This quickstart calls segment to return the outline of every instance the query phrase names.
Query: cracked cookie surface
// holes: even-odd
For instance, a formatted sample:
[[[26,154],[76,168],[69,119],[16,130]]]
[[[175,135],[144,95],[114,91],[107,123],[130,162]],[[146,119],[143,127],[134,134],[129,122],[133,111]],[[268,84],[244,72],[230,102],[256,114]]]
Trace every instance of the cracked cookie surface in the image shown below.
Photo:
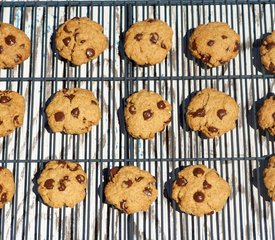
[[[147,19],[147,20],[135,23],[130,28],[126,33],[124,46],[126,55],[135,62],[139,65],[143,65],[147,64],[151,65],[160,63],[165,59],[168,52],[172,46],[172,38],[173,32],[171,28],[164,22],[160,20],[156,19]]]
[[[110,180],[105,188],[105,193],[106,199],[109,203],[113,205],[118,209],[126,213],[130,214],[135,213],[141,211],[147,211],[152,203],[156,200],[157,196],[157,190],[155,186],[156,180],[148,171],[142,170],[137,167],[133,166],[125,166],[121,168],[114,168],[110,170]]]
[[[26,34],[22,31],[12,25],[5,23],[0,23],[0,68],[13,68],[17,65],[20,64],[30,56],[30,40]]]
[[[217,89],[206,88],[195,95],[192,99],[188,106],[186,115],[186,119],[189,127],[195,131],[202,131],[204,135],[210,138],[216,137],[221,135],[235,128],[238,117],[239,108],[235,100],[230,96],[222,92],[215,90]]]
[[[25,108],[25,101],[23,96],[16,92],[8,90],[4,90],[6,91],[0,91],[0,137],[3,137],[11,133],[17,128],[21,127],[23,123]]]
[[[45,204],[51,207],[56,208],[60,208],[66,206],[72,208],[78,203],[82,201],[85,197],[86,193],[87,177],[80,164],[73,162],[58,160],[48,162],[40,175],[38,179],[38,191]]]
[[[15,189],[15,187],[13,175],[10,171],[10,170],[4,167],[0,167],[0,209],[3,208],[4,204],[5,204],[11,201],[14,195]]]
[[[124,110],[125,119],[127,130],[131,136],[135,138],[150,139],[154,138],[155,133],[163,131],[168,124],[170,123],[171,119],[171,107],[170,103],[165,100],[158,94],[152,91],[142,90],[135,93],[128,98],[126,106]]]
[[[272,32],[272,33],[265,38],[260,48],[261,61],[265,68],[269,71],[273,73],[275,73],[275,31]]]
[[[272,96],[267,99],[264,102],[263,106],[259,109],[258,114],[258,122],[260,127],[265,130],[269,130],[268,131],[271,135],[275,135],[275,96]]]
[[[102,26],[86,17],[80,18],[76,17],[67,21],[58,28],[56,35],[56,47],[62,57],[68,60],[72,63],[76,65],[80,65],[88,62],[96,58],[104,51],[107,46],[107,39],[103,32]]]
[[[268,167],[266,168],[265,169],[263,174],[264,178],[264,182],[266,189],[267,187],[269,197],[274,201],[275,201],[275,156],[271,156],[268,163]]]
[[[203,165],[193,165],[187,167],[178,173],[178,177],[173,184],[172,193],[172,197],[176,202],[181,210],[183,212],[197,216],[201,216],[205,214],[213,214],[216,210],[216,212],[222,210],[227,200],[230,195],[230,187],[228,183],[222,178],[218,174],[215,169],[210,169]]]
[[[101,113],[98,104],[97,100],[91,91],[85,89],[77,88],[72,88],[68,89],[64,89],[57,92],[54,97],[46,109],[46,113],[48,118],[48,123],[53,132],[62,132],[70,134],[82,134],[90,131],[92,126],[98,124],[101,118]]]
[[[194,31],[189,39],[189,48],[193,56],[199,59],[210,67],[214,67],[218,66],[223,65],[238,55],[240,46],[240,36],[232,29],[231,29],[227,23],[219,22],[211,22],[206,25],[202,24],[197,27]]]

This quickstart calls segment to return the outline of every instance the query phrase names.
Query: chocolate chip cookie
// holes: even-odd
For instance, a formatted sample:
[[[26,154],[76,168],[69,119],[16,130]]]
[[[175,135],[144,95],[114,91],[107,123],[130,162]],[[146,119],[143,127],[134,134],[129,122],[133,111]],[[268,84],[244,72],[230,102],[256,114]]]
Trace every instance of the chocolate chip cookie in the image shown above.
[[[275,135],[275,96],[272,96],[267,99],[264,102],[263,106],[259,109],[258,114],[258,122],[260,127],[265,130],[268,130],[271,135]]]
[[[240,36],[232,29],[231,29],[227,23],[219,22],[211,22],[206,25],[202,24],[197,27],[192,34],[189,40],[189,48],[193,56],[199,59],[210,67],[214,67],[218,66],[223,65],[238,55],[240,46]]]
[[[80,164],[73,162],[60,160],[58,161],[51,161],[47,163],[38,180],[38,191],[45,204],[51,207],[56,208],[60,208],[66,206],[72,208],[78,203],[82,201],[85,198],[87,181],[87,177]]]
[[[101,113],[98,104],[97,100],[91,91],[85,89],[75,88],[69,89],[64,89],[57,92],[52,100],[46,109],[46,113],[48,118],[49,125],[53,132],[62,132],[70,134],[81,134],[86,133],[91,130],[91,127],[98,124],[101,118]]]
[[[76,17],[67,21],[58,28],[56,35],[56,47],[62,57],[68,60],[72,63],[76,65],[80,65],[88,62],[96,58],[104,51],[107,46],[107,39],[103,32],[103,27],[97,23],[85,17],[80,18]]]
[[[24,97],[19,94],[16,92],[8,90],[4,90],[6,91],[0,91],[0,137],[3,137],[11,133],[17,128],[21,127],[23,123],[25,108],[25,106]]]
[[[30,40],[26,34],[22,31],[12,25],[5,23],[0,23],[0,68],[13,68],[17,65],[20,64],[30,56]]]
[[[275,156],[271,156],[269,160],[268,166],[269,167],[265,168],[263,176],[264,176],[264,182],[266,189],[267,187],[269,197],[274,201],[275,201]]]
[[[154,19],[147,19],[147,20],[135,23],[131,27],[126,33],[124,46],[126,55],[135,62],[139,65],[143,65],[147,64],[151,65],[160,63],[165,59],[168,52],[172,46],[172,38],[173,32],[171,28],[164,22],[160,20]]]
[[[157,190],[155,186],[156,180],[149,172],[142,170],[137,167],[133,166],[125,166],[121,168],[114,168],[110,170],[110,179],[109,183],[105,186],[105,193],[106,199],[109,203],[113,205],[118,209],[126,213],[130,214],[135,213],[141,211],[147,211],[152,203],[156,200],[157,196]]]
[[[14,195],[15,189],[15,187],[13,175],[8,168],[0,167],[0,209],[3,208],[4,204],[5,204],[11,201]]]
[[[216,210],[216,212],[222,210],[230,194],[230,187],[228,183],[222,178],[218,174],[215,169],[210,169],[203,165],[193,165],[187,167],[178,173],[178,178],[173,184],[172,193],[172,197],[176,202],[181,210],[183,212],[197,216],[201,216],[205,214],[213,214]]]
[[[272,32],[272,33],[265,38],[260,48],[260,52],[261,58],[262,63],[267,70],[273,73],[275,73],[275,31]]]
[[[186,115],[186,119],[189,127],[195,131],[202,131],[206,137],[213,138],[219,136],[235,128],[238,117],[239,108],[235,100],[230,96],[222,92],[210,88],[206,88],[195,95],[188,106]]]
[[[160,132],[164,130],[166,125],[171,121],[171,105],[158,94],[154,92],[145,90],[142,90],[136,93],[135,93],[128,98],[126,106],[124,110],[126,125],[129,134],[135,138],[150,139],[154,138],[155,133]]]

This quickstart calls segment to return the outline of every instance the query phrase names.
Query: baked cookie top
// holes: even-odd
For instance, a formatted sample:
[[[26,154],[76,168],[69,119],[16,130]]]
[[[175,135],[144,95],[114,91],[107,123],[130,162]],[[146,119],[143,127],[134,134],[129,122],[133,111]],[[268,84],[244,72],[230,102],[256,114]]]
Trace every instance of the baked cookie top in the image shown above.
[[[268,191],[268,194],[270,198],[274,201],[275,201],[275,156],[271,156],[273,157],[270,157],[267,168],[265,168],[263,176],[264,176],[264,183]]]
[[[6,90],[4,91],[0,91],[0,137],[4,137],[12,132],[17,128],[22,126],[24,117],[25,107],[24,97],[18,93],[10,90]]]
[[[85,198],[85,194],[87,182],[87,177],[80,164],[73,162],[66,161],[60,160],[59,161],[55,160],[47,163],[38,180],[38,191],[45,204],[51,207],[56,208],[60,208],[66,206],[72,208],[81,201]]]
[[[207,24],[202,24],[197,27],[192,34],[189,40],[189,48],[193,56],[199,59],[210,67],[214,67],[222,65],[226,63],[237,56],[239,52],[240,44],[240,36],[232,29],[231,29],[227,23],[219,22],[211,22]]]
[[[275,96],[272,96],[267,99],[264,102],[263,106],[259,109],[258,114],[258,122],[260,127],[265,130],[268,130],[271,135],[275,135]]]
[[[275,73],[275,31],[274,31],[264,39],[262,44],[260,48],[260,52],[261,58],[262,63],[267,70],[273,73]]]
[[[142,90],[135,93],[128,98],[126,106],[124,110],[126,125],[129,134],[135,138],[150,139],[154,138],[155,133],[163,131],[166,125],[168,125],[171,120],[171,105],[158,94],[152,91]]]
[[[230,194],[230,187],[228,183],[218,175],[215,169],[210,169],[203,165],[193,165],[187,167],[178,173],[178,178],[173,184],[172,193],[172,197],[177,203],[179,207],[183,212],[197,216],[201,216],[205,214],[212,214],[216,211],[220,211],[224,206]]]
[[[110,179],[109,183],[105,186],[105,193],[106,199],[109,203],[113,205],[118,209],[126,213],[130,214],[135,213],[141,211],[147,211],[152,203],[156,200],[157,196],[157,190],[155,186],[156,180],[149,172],[142,170],[137,167],[133,166],[125,166],[121,168],[114,168],[110,170]]]
[[[189,127],[195,131],[202,131],[207,137],[212,138],[223,134],[235,128],[238,117],[239,108],[235,100],[230,96],[224,93],[211,88],[206,88],[195,95],[192,99],[188,106],[186,115],[186,119]]]
[[[0,23],[0,68],[13,68],[17,65],[21,63],[25,60],[30,56],[30,40],[26,34],[22,31],[10,24],[4,23]]]
[[[148,64],[153,65],[162,62],[165,58],[168,52],[172,46],[172,38],[173,32],[171,28],[167,24],[167,23],[157,19],[147,19],[147,20],[135,23],[130,28],[126,33],[124,46],[126,55],[135,62],[139,65],[143,65]]]
[[[11,201],[14,195],[15,189],[15,187],[13,175],[8,168],[0,167],[0,209],[3,208],[4,204],[5,204]]]
[[[82,134],[90,131],[92,126],[98,124],[101,117],[101,113],[98,104],[97,100],[91,91],[85,89],[77,88],[72,88],[68,89],[64,89],[57,92],[52,100],[46,109],[46,113],[48,118],[49,125],[53,132],[64,132],[70,134]]]
[[[68,60],[72,63],[76,65],[80,65],[88,62],[96,58],[104,51],[107,46],[107,39],[103,32],[103,28],[102,26],[86,17],[78,18],[80,17],[75,17],[75,18],[68,20],[58,28],[56,35],[56,47],[62,57]]]

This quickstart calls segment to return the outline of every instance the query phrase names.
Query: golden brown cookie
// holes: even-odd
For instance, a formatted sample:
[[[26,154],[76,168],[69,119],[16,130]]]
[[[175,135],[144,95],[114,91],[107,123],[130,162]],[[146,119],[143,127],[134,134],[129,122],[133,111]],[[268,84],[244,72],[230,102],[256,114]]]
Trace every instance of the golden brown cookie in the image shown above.
[[[263,105],[258,112],[258,122],[260,127],[265,130],[268,130],[271,135],[275,135],[275,96],[272,96],[265,100]]]
[[[269,167],[265,168],[263,176],[264,176],[264,182],[266,189],[267,187],[269,197],[274,201],[275,201],[275,156],[271,156],[269,160],[268,166]]]
[[[273,73],[275,73],[275,31],[272,32],[272,33],[265,38],[260,48],[260,52],[261,58],[262,63],[267,70]]]
[[[15,187],[13,175],[8,168],[0,167],[0,209],[3,208],[4,204],[5,204],[11,201],[14,195],[15,189]]]

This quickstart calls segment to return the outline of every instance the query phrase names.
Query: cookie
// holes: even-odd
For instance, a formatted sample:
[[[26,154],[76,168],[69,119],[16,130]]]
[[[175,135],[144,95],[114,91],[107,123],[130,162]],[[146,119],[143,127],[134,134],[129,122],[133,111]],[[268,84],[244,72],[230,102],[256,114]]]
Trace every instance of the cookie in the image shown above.
[[[265,38],[260,48],[261,61],[265,68],[269,71],[273,73],[275,73],[275,31],[272,32],[272,33]]]
[[[133,60],[139,65],[143,65],[147,64],[151,65],[160,63],[165,59],[168,52],[172,46],[172,40],[173,32],[171,28],[164,22],[160,20],[154,19],[147,19],[147,20],[135,23],[131,27],[126,33],[125,38],[125,45],[124,43],[125,52],[129,59]]]
[[[215,169],[210,169],[203,165],[193,165],[187,167],[178,173],[178,179],[173,183],[172,192],[172,197],[178,205],[181,211],[190,214],[197,216],[201,216],[205,214],[213,214],[216,210],[216,212],[222,210],[227,200],[230,195],[230,187],[228,183],[222,178],[218,174]]]
[[[110,180],[105,188],[105,196],[108,203],[114,205],[118,209],[128,214],[135,213],[141,211],[147,211],[152,203],[156,200],[158,192],[155,186],[156,180],[149,172],[142,170],[137,167],[133,166],[125,166],[121,168],[114,168],[110,170]]]
[[[274,201],[275,201],[275,156],[272,156],[269,160],[268,166],[269,167],[265,168],[263,176],[264,176],[264,182],[266,189],[267,187],[269,197]]]
[[[56,33],[56,47],[60,55],[64,58],[68,60],[72,63],[76,65],[80,65],[88,62],[96,58],[106,49],[107,45],[107,39],[103,32],[103,27],[97,23],[85,17],[80,18],[76,17],[67,21],[59,27]]]
[[[154,92],[145,90],[138,91],[140,92],[135,93],[128,98],[126,106],[124,110],[125,119],[127,130],[131,136],[135,138],[150,139],[154,138],[155,133],[160,132],[164,130],[166,125],[171,121],[171,105],[158,94]]]
[[[66,206],[72,208],[78,203],[82,201],[85,197],[86,193],[87,177],[80,164],[72,162],[60,160],[58,161],[51,161],[47,163],[40,176],[38,180],[38,191],[44,203],[51,207],[56,208],[60,208]]]
[[[268,130],[271,135],[275,135],[275,96],[272,96],[267,99],[264,102],[263,106],[259,109],[258,114],[258,122],[260,127],[265,130]]]
[[[235,100],[230,96],[222,92],[210,88],[206,88],[195,95],[188,106],[186,116],[187,123],[192,130],[197,131],[202,131],[203,134],[209,138],[213,138],[221,135],[235,128],[238,117],[239,108]]]
[[[11,201],[14,195],[15,189],[15,187],[13,175],[8,168],[0,167],[0,209],[3,208],[4,204],[5,204]]]
[[[189,39],[189,48],[193,56],[199,59],[210,67],[214,67],[218,66],[223,65],[238,55],[240,46],[240,36],[232,29],[231,29],[227,23],[219,22],[211,22],[206,25],[202,24],[197,27],[194,31]]]
[[[17,65],[20,64],[27,59],[30,55],[30,46],[31,48],[30,40],[26,34],[22,31],[12,25],[5,23],[0,23],[0,68],[13,68]]]
[[[54,97],[46,109],[46,113],[48,118],[48,123],[53,132],[62,132],[70,134],[81,134],[86,133],[91,130],[91,127],[98,124],[101,117],[101,113],[98,104],[97,100],[91,91],[85,89],[77,88],[72,88],[70,89],[64,89],[57,92]]]
[[[24,97],[22,96],[18,93],[13,91],[7,90],[3,91],[0,91],[0,137],[3,137],[11,133],[17,128],[21,127],[23,123],[25,108],[25,106]]]

